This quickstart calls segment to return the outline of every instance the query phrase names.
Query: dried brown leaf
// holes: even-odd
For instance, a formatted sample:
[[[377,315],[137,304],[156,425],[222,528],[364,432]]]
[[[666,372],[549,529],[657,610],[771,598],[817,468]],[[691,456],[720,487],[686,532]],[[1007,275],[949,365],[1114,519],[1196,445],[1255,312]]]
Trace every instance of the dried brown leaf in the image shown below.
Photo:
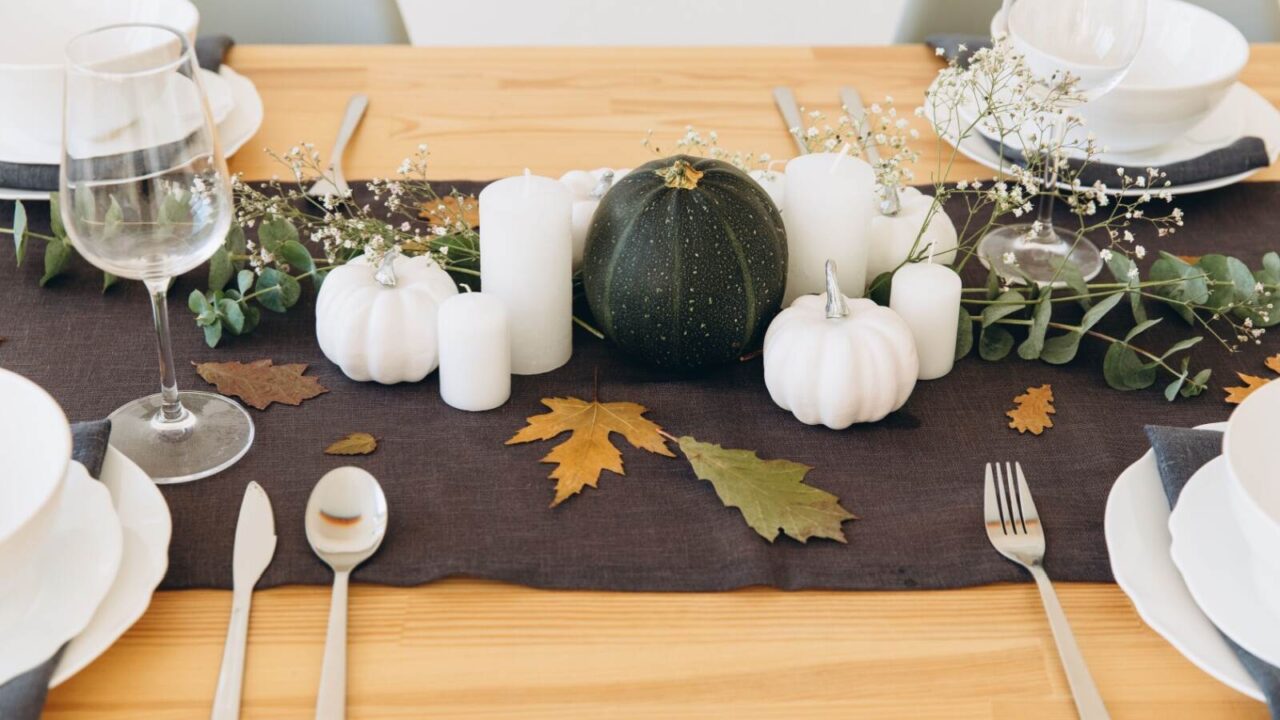
[[[378,446],[377,440],[373,435],[363,432],[353,432],[325,447],[324,453],[330,455],[366,455],[375,451]]]
[[[1041,435],[1046,428],[1053,427],[1053,422],[1049,416],[1056,413],[1051,385],[1046,384],[1041,386],[1028,388],[1025,393],[1014,398],[1015,407],[1005,413],[1010,418],[1009,427],[1018,430],[1020,434],[1030,432],[1034,435]]]
[[[303,363],[274,365],[272,359],[261,359],[244,364],[240,361],[193,363],[197,372],[203,379],[216,387],[219,393],[240,398],[249,406],[262,410],[274,403],[281,403],[295,406],[306,400],[329,391],[312,376],[304,376],[307,366]]]
[[[596,487],[602,470],[608,470],[625,476],[621,454],[609,439],[612,433],[620,434],[635,447],[670,457],[676,457],[666,444],[660,427],[642,415],[648,410],[639,404],[627,402],[589,402],[576,398],[544,398],[540,401],[549,408],[550,412],[527,418],[528,424],[507,441],[507,445],[550,439],[569,431],[570,437],[554,447],[540,462],[558,465],[548,476],[557,481],[555,497],[551,506],[558,505],[587,486]]]

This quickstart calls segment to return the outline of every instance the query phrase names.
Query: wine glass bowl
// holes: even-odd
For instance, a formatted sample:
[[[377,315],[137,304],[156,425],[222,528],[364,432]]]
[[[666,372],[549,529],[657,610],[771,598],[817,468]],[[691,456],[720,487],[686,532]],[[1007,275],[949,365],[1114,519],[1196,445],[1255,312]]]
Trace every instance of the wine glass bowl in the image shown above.
[[[171,278],[200,266],[222,245],[233,216],[230,181],[204,95],[190,43],[182,33],[159,25],[129,24],[106,27],[75,37],[67,47],[63,120],[63,159],[60,172],[59,217],[73,246],[87,260],[107,273],[144,282],[151,295],[161,370],[161,392],[126,404],[112,414],[111,444],[143,468],[157,482],[180,482],[209,476],[233,464],[249,449],[254,433],[252,420],[239,404],[215,393],[177,392],[165,297]]]
[[[993,30],[1006,35],[1014,50],[1022,56],[1033,79],[1026,91],[1052,102],[1056,109],[1048,136],[1039,148],[1024,148],[1024,153],[1038,153],[1043,185],[1035,222],[1001,226],[984,235],[976,250],[981,261],[1005,278],[1017,282],[1064,285],[1063,273],[1077,274],[1085,280],[1095,277],[1104,266],[1100,250],[1081,234],[1071,234],[1055,228],[1052,219],[1053,197],[1064,141],[1066,111],[1103,96],[1122,81],[1137,56],[1146,27],[1147,0],[1006,0],[993,23]]]

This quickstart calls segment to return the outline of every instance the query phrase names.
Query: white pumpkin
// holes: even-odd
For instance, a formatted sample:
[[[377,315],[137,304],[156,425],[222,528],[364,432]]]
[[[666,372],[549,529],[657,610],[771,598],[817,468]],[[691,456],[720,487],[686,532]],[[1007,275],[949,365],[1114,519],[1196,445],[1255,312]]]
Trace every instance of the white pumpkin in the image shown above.
[[[929,253],[929,245],[933,246],[933,263],[951,266],[956,257],[958,241],[956,228],[948,215],[940,210],[929,217],[929,210],[935,198],[909,186],[898,190],[900,208],[894,215],[876,213],[871,220],[867,275],[868,284],[881,274],[895,270],[907,260],[914,246],[916,256]],[[927,218],[929,223],[920,237],[920,231]]]
[[[775,171],[771,169],[753,169],[749,174],[767,193],[779,209],[783,207],[785,196],[785,172]]]
[[[316,302],[316,336],[322,352],[352,380],[388,384],[419,381],[435,370],[439,363],[437,311],[439,303],[458,292],[454,281],[437,263],[425,256],[409,258],[396,254],[375,266],[364,255],[330,271],[323,283]]]
[[[870,300],[846,298],[838,289],[833,262],[827,261],[827,294],[801,296],[773,320],[765,336],[763,353],[766,386],[774,402],[806,425],[822,424],[836,431],[857,423],[878,421],[903,406],[913,390],[918,376],[918,354],[910,328],[897,313]]]
[[[574,271],[580,267],[584,256],[586,239],[594,213],[605,193],[617,182],[630,172],[630,169],[620,169],[601,168],[591,171],[574,170],[564,174],[559,180],[569,188],[573,199],[572,212],[573,262]]]

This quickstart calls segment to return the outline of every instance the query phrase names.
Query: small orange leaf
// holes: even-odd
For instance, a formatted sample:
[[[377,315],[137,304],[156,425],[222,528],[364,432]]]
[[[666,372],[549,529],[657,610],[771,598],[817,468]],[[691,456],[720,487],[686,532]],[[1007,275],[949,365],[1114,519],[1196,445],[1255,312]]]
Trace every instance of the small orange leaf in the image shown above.
[[[1039,435],[1047,428],[1053,427],[1053,422],[1049,416],[1056,413],[1051,385],[1047,384],[1041,386],[1028,388],[1026,393],[1014,397],[1015,407],[1005,413],[1010,418],[1009,427],[1018,430],[1020,434],[1030,432],[1034,435]]]
[[[376,439],[373,435],[363,432],[353,432],[325,447],[324,453],[330,455],[367,455],[377,449],[378,444]]]
[[[1279,354],[1266,358],[1264,362],[1265,366],[1280,375],[1280,354]]]
[[[1259,388],[1268,383],[1269,379],[1237,372],[1238,377],[1245,383],[1243,386],[1227,387],[1223,389],[1227,392],[1225,399],[1226,403],[1238,404]]]

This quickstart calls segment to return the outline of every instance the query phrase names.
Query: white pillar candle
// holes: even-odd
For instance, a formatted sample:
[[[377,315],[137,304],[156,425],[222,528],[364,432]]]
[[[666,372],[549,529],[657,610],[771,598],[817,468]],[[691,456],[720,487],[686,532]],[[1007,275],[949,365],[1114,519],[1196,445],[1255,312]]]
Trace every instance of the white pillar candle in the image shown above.
[[[522,375],[545,373],[564,365],[572,355],[572,269],[571,194],[566,186],[554,179],[529,175],[501,179],[489,185],[479,194],[481,262],[481,284],[484,292],[502,301],[506,309],[510,330],[512,372]]]
[[[929,212],[935,198],[909,187],[899,189],[900,211],[894,215],[875,214],[871,221],[871,241],[867,272],[868,283],[884,272],[891,272],[911,258],[931,257],[934,264],[950,265],[955,261],[957,246],[957,232],[949,216],[940,209],[930,217]],[[926,218],[929,222],[921,234]]]
[[[783,215],[788,239],[788,277],[784,303],[788,304],[800,295],[825,292],[825,261],[829,259],[836,261],[841,289],[850,297],[861,297],[865,291],[867,262],[870,238],[869,225],[876,208],[874,171],[865,161],[839,153],[818,153],[795,157],[786,165]]]
[[[507,314],[504,303],[490,293],[477,292],[454,295],[445,300],[438,308],[439,354],[439,386],[442,399],[453,408],[469,411],[483,411],[499,407],[509,399],[511,386],[511,352]]]
[[[893,274],[890,298],[890,308],[899,314],[910,328],[915,339],[919,360],[919,380],[928,380],[942,377],[949,373],[954,363],[962,285],[959,275],[947,266],[926,262],[906,264]]]
[[[570,171],[561,176],[560,181],[568,187],[573,198],[572,211],[573,267],[576,271],[582,264],[587,236],[594,213],[605,193],[630,172],[630,168],[615,170],[608,168],[600,168],[589,172],[580,170]]]

